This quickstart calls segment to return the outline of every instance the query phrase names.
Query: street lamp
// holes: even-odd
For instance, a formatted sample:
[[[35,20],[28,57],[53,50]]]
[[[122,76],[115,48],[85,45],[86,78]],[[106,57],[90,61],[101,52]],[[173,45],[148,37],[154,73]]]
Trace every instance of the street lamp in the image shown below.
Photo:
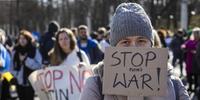
[[[173,15],[169,15],[169,17],[171,20],[175,18],[174,17]]]
[[[173,29],[173,22],[174,16],[173,15],[169,15],[169,20],[170,18],[169,22],[169,25],[170,29]]]
[[[196,15],[196,12],[195,11],[191,11],[191,15],[194,15],[192,16]]]
[[[158,14],[157,19],[161,19],[161,16],[159,15]]]

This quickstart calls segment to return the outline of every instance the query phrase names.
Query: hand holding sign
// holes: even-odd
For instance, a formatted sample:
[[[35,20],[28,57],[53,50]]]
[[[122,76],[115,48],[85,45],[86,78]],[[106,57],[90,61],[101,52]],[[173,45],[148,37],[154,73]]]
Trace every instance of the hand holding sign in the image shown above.
[[[164,95],[165,93],[167,73],[167,58],[168,54],[167,49],[146,48],[120,47],[114,47],[112,48],[108,48],[106,49],[104,62],[105,64],[104,70],[103,85],[103,93],[108,94],[120,95],[131,96],[139,96],[160,95]]]

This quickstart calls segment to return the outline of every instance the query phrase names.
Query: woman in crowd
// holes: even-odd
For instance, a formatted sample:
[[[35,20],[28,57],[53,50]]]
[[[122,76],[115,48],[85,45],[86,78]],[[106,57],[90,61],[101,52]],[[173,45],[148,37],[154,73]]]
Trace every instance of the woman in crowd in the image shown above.
[[[37,69],[40,69],[41,67],[42,58],[38,48],[37,48],[33,45],[34,39],[30,32],[26,30],[21,30],[18,37],[16,46],[15,46],[13,51],[12,53],[13,61],[13,65],[12,70],[13,74],[17,80],[17,89],[18,95],[20,100],[34,100],[34,91],[30,83],[29,82],[28,77],[30,74],[32,72]]]
[[[77,47],[77,44],[76,39],[71,30],[66,28],[61,28],[63,29],[60,29],[57,33],[55,37],[55,43],[54,47],[50,52],[50,64],[53,66],[63,65],[67,64],[74,65],[81,65],[90,66],[88,57],[87,56],[84,52]]]
[[[186,53],[186,57],[185,62],[186,62],[186,66],[187,80],[189,84],[189,86],[188,90],[192,92],[195,90],[193,89],[192,88],[193,81],[195,83],[195,87],[196,89],[198,85],[197,84],[197,75],[195,74],[199,73],[198,69],[196,69],[196,66],[194,64],[195,59],[194,59],[195,57],[197,45],[200,38],[200,36],[198,32],[198,30],[197,32],[195,28],[194,28],[190,37],[189,40],[188,40],[181,46],[184,50],[185,48]],[[194,75],[194,79],[193,77]]]

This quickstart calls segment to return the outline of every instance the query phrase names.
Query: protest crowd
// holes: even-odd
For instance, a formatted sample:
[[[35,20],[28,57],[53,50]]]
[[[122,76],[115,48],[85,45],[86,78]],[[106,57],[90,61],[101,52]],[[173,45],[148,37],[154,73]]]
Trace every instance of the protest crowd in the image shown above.
[[[30,81],[30,75],[35,71],[41,70],[40,76],[48,79],[52,79],[56,82],[44,81],[42,82],[47,86],[40,88],[45,92],[49,92],[49,95],[56,94],[55,98],[46,100],[77,100],[75,99],[71,99],[66,96],[74,92],[74,96],[81,100],[190,100],[192,93],[200,100],[200,27],[197,26],[190,30],[178,29],[173,32],[167,29],[162,28],[160,29],[154,29],[148,16],[140,4],[132,3],[122,3],[116,8],[109,26],[99,26],[99,28],[90,32],[87,25],[80,25],[76,27],[61,27],[56,20],[49,22],[47,32],[40,37],[36,38],[31,30],[25,29],[21,29],[15,39],[15,40],[10,39],[6,32],[1,28],[0,30],[0,100],[34,100],[35,97],[40,97],[36,90],[38,88],[32,84],[33,80]],[[104,67],[109,60],[104,57],[108,57],[106,49],[110,47],[119,47],[150,48],[154,48],[158,49],[162,48],[166,48],[168,52],[166,56],[167,60],[166,65],[167,74],[166,75],[166,96],[132,96],[128,95],[108,94],[102,93],[104,81],[103,75],[109,75],[110,72],[106,72]],[[69,76],[65,80],[71,82],[64,87],[69,87],[70,89],[65,91],[61,91],[62,87],[66,83],[59,83],[62,78],[69,68],[63,68],[64,70],[55,69],[56,67],[72,67],[73,71],[69,71]],[[91,70],[91,74],[90,77],[84,80],[85,76],[80,77],[76,80],[76,75],[72,73],[75,70],[81,75],[80,73],[86,73],[78,70],[84,67]],[[120,55],[114,53],[112,56],[117,61],[126,61],[124,60],[119,60],[130,54],[121,52],[124,56],[116,57]],[[56,83],[61,85],[58,90],[51,90],[54,88]],[[115,86],[124,85],[121,83],[116,83]],[[137,81],[137,79],[132,79],[129,81]],[[76,95],[75,91],[79,91],[80,93]],[[142,69],[131,69],[134,70],[144,70]],[[150,59],[146,58],[146,60],[151,60],[154,58]],[[124,87],[128,88],[130,84]],[[74,87],[70,84],[75,84]],[[174,70],[176,68],[181,70]],[[143,84],[148,87],[146,83]],[[127,62],[130,59],[126,59]],[[54,69],[51,71],[48,69]],[[119,50],[115,52],[120,52]],[[133,66],[134,62],[132,62]]]

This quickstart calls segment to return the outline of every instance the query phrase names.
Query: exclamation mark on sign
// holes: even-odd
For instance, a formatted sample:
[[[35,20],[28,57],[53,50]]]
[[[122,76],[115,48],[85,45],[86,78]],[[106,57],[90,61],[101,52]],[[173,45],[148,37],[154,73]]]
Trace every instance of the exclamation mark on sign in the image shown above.
[[[158,81],[158,85],[160,85],[160,68],[157,68],[157,75]],[[160,89],[161,88],[158,88],[158,92]]]

